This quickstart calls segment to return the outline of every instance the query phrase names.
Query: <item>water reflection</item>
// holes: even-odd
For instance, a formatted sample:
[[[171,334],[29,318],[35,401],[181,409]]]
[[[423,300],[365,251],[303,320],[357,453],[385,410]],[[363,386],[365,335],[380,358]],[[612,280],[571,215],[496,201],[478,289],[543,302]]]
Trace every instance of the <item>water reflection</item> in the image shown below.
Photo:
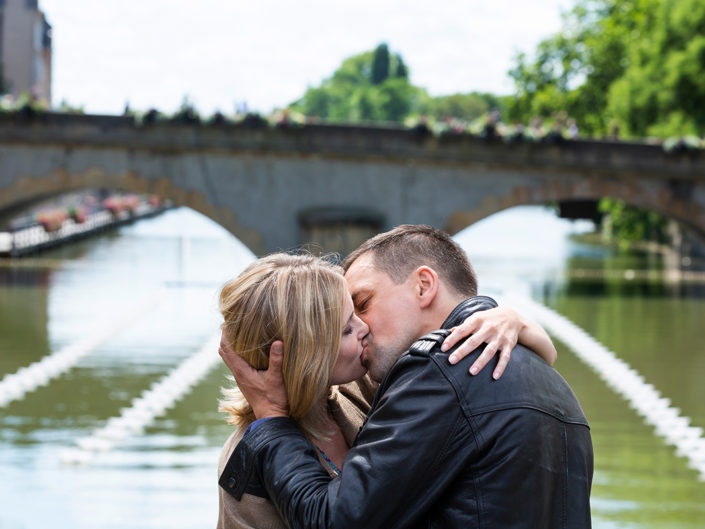
[[[1,411],[0,421],[0,494],[7,508],[0,510],[0,527],[15,528],[49,525],[60,528],[118,527],[190,528],[215,525],[217,504],[216,471],[219,449],[231,430],[216,410],[220,387],[225,382],[226,368],[217,367],[184,398],[146,429],[116,449],[98,454],[90,467],[62,465],[58,454],[130,405],[131,401],[196,351],[219,325],[215,296],[220,285],[253,257],[220,228],[187,210],[175,210],[105,236],[32,258],[29,265],[0,268],[0,377],[82,338],[100,323],[115,317],[155,290],[167,288],[167,298],[150,313],[92,351],[69,372]],[[659,271],[660,258],[626,254],[574,242],[567,236],[592,227],[557,220],[551,212],[535,208],[515,208],[459,235],[478,272],[483,293],[492,293],[492,288],[521,288],[573,320],[637,369],[696,424],[705,427],[705,355],[700,334],[705,322],[705,299],[701,282],[675,283],[624,277],[627,270]],[[592,427],[597,462],[592,502],[596,529],[617,528],[705,527],[705,483],[614,393],[560,342],[557,367],[578,394]],[[43,509],[35,508],[39,496]]]
[[[144,435],[136,435],[118,450],[99,455],[90,467],[62,466],[58,453],[114,416],[154,383],[200,348],[218,326],[215,297],[218,286],[241,269],[253,256],[221,229],[188,210],[176,210],[110,234],[37,256],[18,266],[0,268],[0,288],[0,377],[84,338],[105,322],[110,322],[150,293],[166,287],[167,299],[139,321],[122,329],[115,337],[99,345],[66,374],[9,405],[0,416],[0,494],[9,508],[0,511],[0,528],[51,525],[57,527],[94,527],[98,519],[101,527],[192,527],[215,524],[216,511],[215,471],[219,447],[230,431],[216,410],[219,387],[224,383],[224,369],[214,370],[191,394],[148,428]],[[43,507],[38,513],[33,502],[40,493]]]

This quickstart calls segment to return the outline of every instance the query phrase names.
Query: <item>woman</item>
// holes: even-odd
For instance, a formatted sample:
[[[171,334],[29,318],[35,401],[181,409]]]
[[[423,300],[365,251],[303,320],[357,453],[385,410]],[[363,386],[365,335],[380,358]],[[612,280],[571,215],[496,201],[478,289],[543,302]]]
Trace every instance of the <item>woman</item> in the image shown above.
[[[376,387],[365,375],[367,369],[361,364],[362,340],[368,332],[367,325],[356,316],[341,268],[312,256],[273,254],[250,265],[239,277],[225,285],[220,295],[220,310],[224,317],[223,334],[231,349],[258,369],[267,369],[270,350],[281,347],[283,352],[282,376],[287,390],[290,416],[317,449],[321,463],[331,476],[339,475],[343,460],[363,421]],[[260,497],[246,494],[238,502],[220,487],[219,528],[286,528],[272,503]],[[252,409],[237,388],[224,389],[220,410],[229,413],[229,422],[238,426],[223,448],[219,464],[219,476],[246,429],[255,419]],[[527,325],[514,312],[486,311],[485,318],[511,335],[530,339],[528,344],[552,364],[556,351],[541,328],[532,323],[527,332],[518,332]],[[466,336],[470,327],[460,329]],[[480,332],[484,342],[488,332]]]

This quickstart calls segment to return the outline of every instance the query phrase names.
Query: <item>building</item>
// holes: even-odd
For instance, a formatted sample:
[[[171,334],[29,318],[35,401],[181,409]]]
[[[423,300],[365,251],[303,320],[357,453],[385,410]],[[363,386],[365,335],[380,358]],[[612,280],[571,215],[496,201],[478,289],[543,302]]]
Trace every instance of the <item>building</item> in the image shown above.
[[[2,77],[5,91],[15,96],[28,93],[40,100],[51,103],[51,92],[52,76],[51,72],[52,50],[51,28],[44,15],[39,9],[38,0],[0,0],[0,59],[2,63]]]

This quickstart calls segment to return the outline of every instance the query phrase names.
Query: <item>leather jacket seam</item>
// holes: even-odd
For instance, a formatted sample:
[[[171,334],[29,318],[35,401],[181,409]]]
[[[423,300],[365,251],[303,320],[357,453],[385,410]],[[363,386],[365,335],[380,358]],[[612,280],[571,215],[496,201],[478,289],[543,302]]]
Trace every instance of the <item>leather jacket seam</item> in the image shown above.
[[[539,407],[523,403],[509,403],[498,406],[488,407],[472,410],[471,415],[473,416],[477,416],[500,411],[507,411],[517,409],[529,409],[549,416],[563,423],[584,426],[589,428],[589,424],[583,420],[570,417],[561,416]]]

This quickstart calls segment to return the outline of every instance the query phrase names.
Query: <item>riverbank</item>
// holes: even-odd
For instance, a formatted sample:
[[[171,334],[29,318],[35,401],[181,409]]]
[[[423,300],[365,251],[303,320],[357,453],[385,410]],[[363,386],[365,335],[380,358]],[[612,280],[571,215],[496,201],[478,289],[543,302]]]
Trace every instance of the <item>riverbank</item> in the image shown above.
[[[587,232],[570,235],[571,240],[581,244],[609,249],[615,252],[619,251],[656,255],[663,259],[666,269],[689,270],[694,272],[701,271],[705,272],[705,247],[691,236],[687,236],[686,244],[681,244],[680,251],[670,245],[653,241],[623,241],[606,239],[601,232]]]

